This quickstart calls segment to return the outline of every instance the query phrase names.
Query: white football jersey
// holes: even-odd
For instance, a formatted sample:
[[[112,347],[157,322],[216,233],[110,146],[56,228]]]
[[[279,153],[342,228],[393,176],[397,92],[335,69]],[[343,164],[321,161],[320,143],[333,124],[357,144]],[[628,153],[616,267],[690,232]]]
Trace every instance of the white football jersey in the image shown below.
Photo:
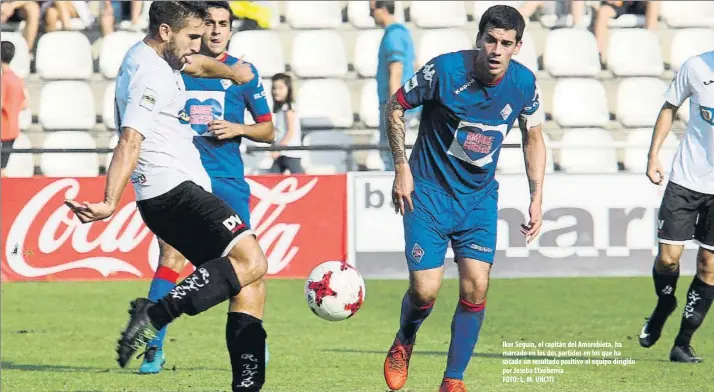
[[[184,111],[186,101],[184,84],[179,70],[175,70],[148,45],[141,41],[131,48],[125,56],[116,79],[115,100],[116,129],[119,134],[124,127],[132,128],[144,136],[137,166],[131,177],[137,200],[149,199],[164,194],[185,181],[192,181],[210,192],[211,187],[210,179],[202,164],[199,153],[193,143],[194,131],[186,124],[182,124],[179,119],[188,116]]]
[[[675,155],[672,165],[671,181],[686,188],[701,193],[714,194],[714,50],[690,58],[681,66],[680,70],[665,95],[667,101],[676,106],[681,106],[688,97],[690,100],[690,119],[684,136]]]

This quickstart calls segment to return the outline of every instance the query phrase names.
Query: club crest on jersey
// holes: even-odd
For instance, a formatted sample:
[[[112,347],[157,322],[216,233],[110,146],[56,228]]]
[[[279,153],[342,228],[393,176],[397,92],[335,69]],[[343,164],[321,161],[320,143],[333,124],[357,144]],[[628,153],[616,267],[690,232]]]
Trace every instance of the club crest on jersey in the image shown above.
[[[416,75],[415,75],[407,82],[404,88],[405,93],[408,93],[413,89],[418,86],[418,79]]]
[[[158,95],[155,91],[149,88],[145,88],[139,103],[140,106],[150,111],[153,111]]]
[[[714,108],[705,107],[700,105],[700,114],[703,120],[712,125],[714,125]]]
[[[505,120],[511,115],[512,111],[511,105],[507,104],[506,105],[500,112],[501,117]]]
[[[224,90],[226,90],[233,85],[233,82],[231,80],[227,79],[221,79],[221,81],[220,82]]]
[[[206,135],[211,134],[208,129],[208,124],[215,119],[220,119],[223,115],[223,110],[222,106],[217,100],[210,98],[203,101],[193,98],[187,100],[184,109],[179,114],[179,121],[183,124],[189,124],[194,131],[199,135],[208,136]]]
[[[412,256],[416,262],[416,263],[420,263],[420,262],[423,257],[425,253],[424,251],[418,243],[415,243],[413,247],[411,252]]]

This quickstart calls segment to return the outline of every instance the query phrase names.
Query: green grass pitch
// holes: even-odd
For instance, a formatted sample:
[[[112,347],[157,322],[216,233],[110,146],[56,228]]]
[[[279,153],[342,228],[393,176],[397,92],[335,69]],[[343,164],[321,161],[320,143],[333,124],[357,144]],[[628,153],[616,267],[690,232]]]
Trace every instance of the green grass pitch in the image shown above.
[[[714,321],[707,319],[694,337],[693,346],[706,362],[695,365],[669,363],[668,354],[679,324],[690,277],[681,276],[678,289],[679,307],[667,323],[662,338],[654,348],[644,349],[637,344],[637,335],[655,300],[650,278],[534,279],[494,279],[490,288],[485,323],[465,380],[470,391],[714,391]],[[166,346],[168,360],[166,370],[157,376],[136,375],[140,360],[133,360],[127,369],[119,369],[115,361],[114,344],[127,319],[128,301],[147,292],[148,282],[87,282],[78,283],[6,283],[2,285],[2,391],[229,391],[230,371],[224,336],[226,306],[222,305],[196,317],[182,317],[170,326]],[[396,332],[401,298],[407,282],[368,280],[365,305],[353,319],[334,323],[320,320],[309,311],[303,297],[303,280],[270,280],[265,322],[271,354],[265,391],[298,392],[386,391],[382,373],[383,359]],[[457,281],[446,280],[434,310],[419,332],[406,391],[415,392],[437,391],[445,364],[451,318],[457,300]],[[504,351],[514,351],[518,347],[504,348],[503,342],[606,342],[619,343],[619,358],[635,360],[634,364],[585,365],[504,365]],[[502,374],[510,369],[537,368],[562,369],[563,374]],[[504,382],[503,376],[523,376],[523,383]],[[553,357],[546,347],[531,349],[546,351],[546,355],[534,355],[531,360]],[[591,354],[591,362],[603,356]],[[551,348],[559,353],[569,348]],[[583,354],[588,348],[574,348]],[[536,376],[554,376],[540,380]]]

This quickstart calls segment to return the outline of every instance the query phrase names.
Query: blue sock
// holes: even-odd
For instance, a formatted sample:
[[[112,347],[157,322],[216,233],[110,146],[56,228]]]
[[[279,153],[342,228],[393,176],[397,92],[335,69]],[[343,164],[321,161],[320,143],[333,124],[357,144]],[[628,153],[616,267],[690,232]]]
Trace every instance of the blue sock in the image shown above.
[[[401,308],[400,327],[397,337],[402,344],[414,344],[417,332],[422,323],[432,311],[434,302],[433,301],[425,305],[419,305],[414,303],[411,299],[408,291],[404,295]]]
[[[477,342],[485,313],[485,303],[478,305],[473,304],[461,299],[458,305],[452,321],[451,330],[451,341],[448,354],[447,367],[443,377],[462,380],[466,368],[470,360]]]
[[[179,274],[167,267],[159,266],[156,271],[151,284],[148,296],[148,300],[155,302],[167,295],[171,289],[173,289],[178,279]],[[162,349],[167,327],[165,327],[160,330],[155,338],[148,343],[148,346]]]

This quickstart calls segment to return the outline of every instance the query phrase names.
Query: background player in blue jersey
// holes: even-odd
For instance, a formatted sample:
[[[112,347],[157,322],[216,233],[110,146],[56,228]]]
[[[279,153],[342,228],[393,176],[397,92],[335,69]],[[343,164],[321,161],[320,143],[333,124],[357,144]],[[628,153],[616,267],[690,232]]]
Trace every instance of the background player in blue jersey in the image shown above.
[[[225,201],[237,212],[241,222],[228,222],[237,226],[245,223],[250,229],[250,216],[249,205],[250,189],[244,178],[244,168],[239,149],[243,137],[259,142],[270,143],[275,139],[271,114],[257,70],[251,65],[252,71],[256,76],[249,84],[237,85],[226,79],[201,79],[183,75],[186,90],[187,102],[182,114],[185,120],[197,134],[193,141],[201,156],[202,163],[211,178],[212,192]],[[252,343],[250,337],[242,334],[253,323],[261,323],[266,292],[263,281],[259,280],[241,290],[239,295],[231,300],[226,327],[227,345],[246,345]],[[236,63],[237,59],[228,55],[226,49],[230,38],[231,14],[228,1],[208,2],[208,13],[201,48],[201,54],[214,57],[229,65]],[[179,252],[160,240],[160,261],[149,290],[149,299],[153,301],[160,299],[173,288],[186,260]],[[166,331],[164,327],[155,339],[149,342],[139,373],[158,373],[165,362],[163,343]],[[244,115],[247,108],[257,124],[244,126]]]
[[[451,242],[459,272],[459,299],[453,319],[447,364],[440,391],[465,391],[463,376],[475,347],[484,316],[487,289],[496,246],[498,183],[494,177],[502,142],[513,124],[518,121],[523,137],[523,146],[530,191],[530,220],[521,230],[529,243],[539,232],[542,220],[541,207],[546,152],[541,129],[544,120],[536,78],[524,65],[510,59],[520,50],[525,21],[515,8],[499,5],[490,8],[480,20],[476,49],[445,54],[432,59],[389,99],[385,109],[391,148],[395,165],[393,200],[396,209],[404,215],[405,252],[410,273],[410,286],[402,301],[400,328],[384,363],[385,380],[391,389],[401,389],[406,382],[409,362],[418,328],[431,311],[442,281],[447,245]],[[405,132],[404,111],[419,106],[423,108],[418,137],[408,162],[405,153]]]

